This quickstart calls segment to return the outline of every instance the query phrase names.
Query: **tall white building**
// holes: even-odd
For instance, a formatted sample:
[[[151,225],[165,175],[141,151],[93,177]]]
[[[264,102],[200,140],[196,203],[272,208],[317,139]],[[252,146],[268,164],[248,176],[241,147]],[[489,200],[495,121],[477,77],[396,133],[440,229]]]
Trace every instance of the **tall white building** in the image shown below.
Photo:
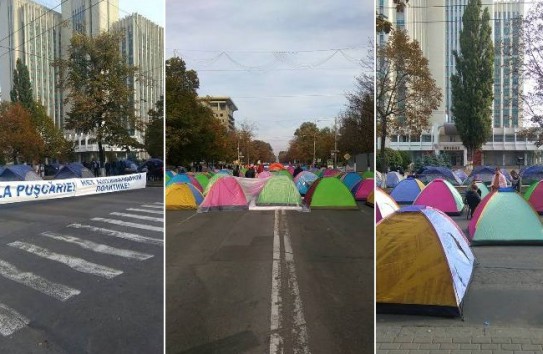
[[[2,100],[9,100],[16,60],[20,58],[28,66],[35,99],[43,103],[56,126],[63,127],[65,114],[70,108],[64,106],[62,91],[56,88],[56,71],[51,65],[51,61],[63,57],[67,51],[73,32],[80,32],[92,36],[116,28],[125,31],[125,37],[120,46],[122,52],[128,63],[139,68],[139,77],[128,84],[134,87],[134,102],[136,113],[144,122],[148,122],[148,113],[163,94],[164,38],[164,29],[140,15],[134,14],[119,20],[119,0],[64,0],[61,4],[61,13],[57,12],[58,8],[49,9],[30,0],[0,0],[0,87],[2,94]],[[80,160],[89,160],[97,157],[98,148],[92,136],[66,132],[66,138],[76,142],[76,151],[79,155]],[[143,143],[143,132],[131,130],[132,135]],[[108,146],[108,150],[117,153],[120,149]]]
[[[142,16],[138,14],[132,14],[114,24],[114,28],[122,30],[125,35],[124,39],[121,44],[121,50],[129,65],[137,66],[138,70],[138,80],[132,80],[129,84],[134,87],[134,93],[133,102],[136,107],[140,117],[144,123],[149,123],[148,111],[156,108],[155,104],[163,94],[164,70],[164,33],[163,28]],[[143,137],[138,130],[136,136],[140,142],[143,142]]]
[[[448,154],[455,165],[464,165],[467,160],[467,152],[452,126],[453,118],[451,111],[452,101],[450,78],[456,71],[453,50],[460,51],[459,38],[462,27],[462,17],[468,0],[410,0],[403,13],[398,13],[392,0],[377,0],[377,12],[386,15],[395,28],[405,28],[411,38],[419,42],[426,58],[428,58],[431,72],[437,86],[441,88],[443,99],[439,108],[433,112],[431,119],[431,130],[419,136],[392,136],[387,144],[394,149],[411,151],[414,158],[431,152]],[[483,146],[481,156],[476,156],[475,160],[480,159],[483,164],[515,166],[521,157],[525,165],[538,162],[540,158],[535,145],[517,136],[517,132],[522,126],[523,113],[520,98],[522,91],[522,81],[519,73],[522,60],[522,50],[518,49],[520,38],[519,32],[523,11],[523,2],[516,0],[483,0],[483,6],[489,9],[495,53],[494,72],[494,97],[492,118],[493,124],[493,133],[491,139]],[[377,44],[385,43],[387,37],[383,34],[379,34]]]
[[[62,102],[59,91],[56,87],[56,70],[50,65],[54,60],[60,58],[61,52],[61,14],[29,0],[0,0],[0,87],[2,100],[10,100],[10,91],[12,87],[12,75],[19,57],[28,68],[34,96],[36,100],[40,102],[45,106],[50,117],[54,120],[56,124],[60,124],[62,113]]]

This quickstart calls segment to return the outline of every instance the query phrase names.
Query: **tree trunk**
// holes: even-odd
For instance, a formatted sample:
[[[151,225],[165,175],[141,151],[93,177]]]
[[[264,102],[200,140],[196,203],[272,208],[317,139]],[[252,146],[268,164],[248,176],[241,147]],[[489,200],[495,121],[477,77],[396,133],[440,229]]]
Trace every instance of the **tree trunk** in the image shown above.
[[[383,173],[387,172],[388,165],[388,161],[386,161],[385,147],[386,137],[386,120],[382,118],[381,123],[382,121],[381,132],[380,154],[381,162],[381,168]]]
[[[101,139],[98,139],[99,156],[100,172],[101,176],[103,174],[102,171],[105,165],[105,152],[102,143]]]

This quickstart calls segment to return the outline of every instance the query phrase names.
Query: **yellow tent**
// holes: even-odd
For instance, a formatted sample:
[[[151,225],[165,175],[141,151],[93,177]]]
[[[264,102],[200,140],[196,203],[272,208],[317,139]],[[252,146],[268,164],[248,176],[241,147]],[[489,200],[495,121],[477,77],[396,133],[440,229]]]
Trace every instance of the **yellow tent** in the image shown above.
[[[372,190],[369,194],[366,200],[366,204],[372,207],[374,206],[374,198],[375,200],[374,190]]]
[[[378,312],[393,313],[410,313],[453,316],[461,316],[461,305],[473,272],[474,258],[465,236],[452,219],[437,209],[421,206],[411,206],[399,210],[381,221],[376,228],[376,268],[377,284],[376,299]]]
[[[186,183],[180,184],[173,184],[167,187],[166,192],[166,210],[192,209],[196,209],[203,199],[203,197],[199,191],[195,187],[190,184]]]

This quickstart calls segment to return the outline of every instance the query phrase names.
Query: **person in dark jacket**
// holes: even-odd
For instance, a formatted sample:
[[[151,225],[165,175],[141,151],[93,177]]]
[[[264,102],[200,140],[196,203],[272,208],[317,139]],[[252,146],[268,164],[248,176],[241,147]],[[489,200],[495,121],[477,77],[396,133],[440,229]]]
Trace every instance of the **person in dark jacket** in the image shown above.
[[[470,219],[473,217],[473,214],[476,208],[480,202],[481,198],[479,189],[475,183],[471,183],[470,190],[467,191],[465,196],[465,200],[469,207]]]
[[[246,172],[245,175],[246,178],[255,178],[255,170],[253,165],[252,164]]]
[[[294,170],[293,175],[293,177],[296,177],[299,173],[303,171],[303,170],[300,165],[299,163]]]

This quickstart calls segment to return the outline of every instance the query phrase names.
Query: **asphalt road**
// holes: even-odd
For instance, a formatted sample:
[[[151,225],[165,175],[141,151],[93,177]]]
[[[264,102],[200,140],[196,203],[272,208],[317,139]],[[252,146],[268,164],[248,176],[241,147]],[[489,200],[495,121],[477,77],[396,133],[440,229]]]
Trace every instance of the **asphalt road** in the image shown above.
[[[146,189],[84,197],[0,205],[0,353],[163,353],[163,188],[146,188]]]
[[[457,318],[453,319],[433,317],[377,314],[377,325],[388,325],[442,327],[469,327],[532,328],[543,329],[543,310],[541,306],[541,294],[543,294],[543,246],[473,246],[472,250],[477,259],[478,263],[475,268],[470,286],[464,300],[464,320]],[[468,222],[465,215],[453,217],[467,236],[467,228]]]
[[[166,353],[273,353],[277,352],[326,353],[368,353],[374,351],[373,256],[373,209],[361,204],[359,211],[314,210],[310,212],[275,211],[214,212],[199,214],[187,211],[168,211],[166,216],[167,230],[166,269]]]

